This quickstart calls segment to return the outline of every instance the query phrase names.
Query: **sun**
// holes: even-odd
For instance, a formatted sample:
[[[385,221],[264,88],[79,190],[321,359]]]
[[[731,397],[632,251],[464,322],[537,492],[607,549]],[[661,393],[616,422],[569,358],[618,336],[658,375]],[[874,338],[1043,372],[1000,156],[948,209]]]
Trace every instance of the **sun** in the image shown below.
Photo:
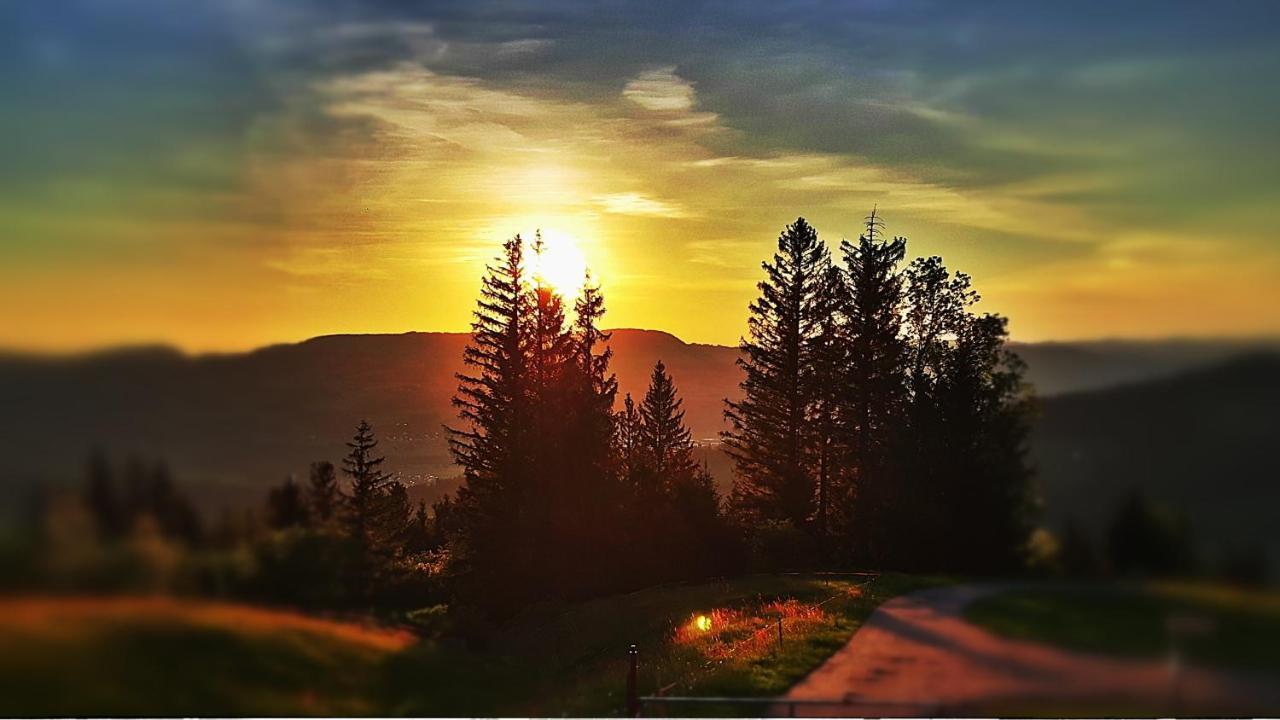
[[[540,253],[535,251],[537,233],[528,235],[526,252],[530,260],[530,268],[535,281],[549,287],[557,294],[567,299],[576,297],[581,290],[588,267],[585,256],[581,250],[579,242],[572,236],[563,232],[549,229],[541,231],[542,248]]]

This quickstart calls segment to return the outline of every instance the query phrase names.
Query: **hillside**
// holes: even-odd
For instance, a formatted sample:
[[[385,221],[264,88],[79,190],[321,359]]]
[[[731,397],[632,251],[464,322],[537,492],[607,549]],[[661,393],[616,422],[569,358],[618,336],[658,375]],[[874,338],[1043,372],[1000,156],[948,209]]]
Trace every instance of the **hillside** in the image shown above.
[[[66,358],[0,355],[0,434],[12,448],[0,491],[23,487],[34,481],[64,482],[79,477],[92,447],[101,447],[117,457],[135,452],[145,460],[164,460],[206,510],[260,500],[264,488],[292,473],[302,474],[313,459],[338,460],[354,423],[365,417],[377,427],[390,467],[400,473],[416,497],[431,497],[448,487],[447,479],[455,475],[441,428],[455,418],[450,403],[466,337],[455,333],[409,333],[400,335],[327,336],[238,354],[187,356],[164,347],[125,349]],[[1029,380],[1047,394],[1099,387],[1174,373],[1239,353],[1245,344],[1228,342],[1103,342],[1017,345],[1029,365]],[[643,394],[654,361],[663,359],[684,396],[688,422],[696,439],[714,438],[722,428],[723,399],[737,394],[740,377],[734,348],[686,343],[665,332],[623,329],[613,332],[614,364],[622,393]],[[1055,419],[1038,441],[1050,477],[1058,478],[1060,421]],[[707,457],[720,483],[728,482],[728,466],[721,452],[707,451]],[[1079,400],[1046,405],[1046,418],[1058,418]],[[1104,414],[1105,394],[1087,411]]]
[[[1033,456],[1045,494],[1048,526],[1058,528],[1071,516],[1098,535],[1124,494],[1138,486],[1148,495],[1188,514],[1196,541],[1208,551],[1210,562],[1224,545],[1264,542],[1273,565],[1280,559],[1280,534],[1275,527],[1275,508],[1280,499],[1275,451],[1280,444],[1280,354],[1258,353],[1171,378],[1109,389],[1045,398],[1032,440]]]
[[[164,347],[124,349],[67,358],[0,357],[0,396],[3,400],[0,434],[22,451],[11,453],[7,489],[34,481],[65,481],[79,476],[93,447],[118,455],[135,453],[146,460],[163,459],[206,508],[259,500],[264,487],[292,473],[304,473],[312,459],[339,460],[354,424],[364,417],[374,424],[390,464],[419,496],[429,493],[435,478],[455,475],[441,427],[455,420],[451,402],[467,336],[454,333],[410,333],[399,335],[324,336],[296,344],[272,346],[248,353],[189,357]],[[720,429],[723,398],[733,393],[738,382],[735,349],[684,343],[668,333],[643,330],[616,330],[612,341],[621,392],[643,395],[654,361],[664,360],[686,399],[687,418],[697,438],[714,437]]]

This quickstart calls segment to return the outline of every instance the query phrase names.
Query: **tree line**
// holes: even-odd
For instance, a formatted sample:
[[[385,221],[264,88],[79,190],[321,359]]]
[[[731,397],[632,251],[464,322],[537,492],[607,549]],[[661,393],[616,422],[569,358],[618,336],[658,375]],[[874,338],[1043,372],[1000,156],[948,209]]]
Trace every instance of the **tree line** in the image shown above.
[[[743,567],[886,567],[989,571],[1011,570],[1021,563],[1034,505],[1025,451],[1030,398],[1017,357],[1008,348],[1005,318],[972,310],[979,298],[966,275],[950,272],[937,256],[905,263],[906,239],[884,237],[874,212],[858,242],[842,241],[838,263],[803,217],[783,229],[751,310],[742,345],[743,398],[726,402],[725,448],[736,463],[733,492],[721,501],[706,470],[694,464],[675,386],[660,361],[640,407],[627,397],[615,413],[617,386],[600,322],[605,310],[600,288],[587,282],[568,321],[562,299],[528,270],[522,238],[510,239],[483,279],[456,403],[462,424],[449,430],[451,447],[465,481],[448,507],[447,570],[453,589],[471,602],[518,605],[540,599],[594,593],[689,575]]]
[[[794,563],[980,572],[1007,572],[1021,565],[1036,506],[1025,450],[1032,405],[1021,362],[1007,346],[1007,321],[1001,316],[973,310],[979,299],[968,275],[950,272],[937,255],[905,262],[907,240],[883,235],[882,224],[873,211],[859,240],[840,242],[838,262],[803,217],[783,229],[750,312],[747,337],[741,342],[744,398],[727,404],[725,444],[738,469],[731,504],[742,523],[782,546],[773,550]]]

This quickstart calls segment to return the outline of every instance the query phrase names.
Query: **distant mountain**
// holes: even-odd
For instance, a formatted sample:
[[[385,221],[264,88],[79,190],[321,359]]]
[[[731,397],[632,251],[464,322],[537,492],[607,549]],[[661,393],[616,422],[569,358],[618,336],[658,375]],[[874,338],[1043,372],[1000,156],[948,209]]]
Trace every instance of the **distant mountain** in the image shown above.
[[[1276,454],[1280,444],[1280,354],[1262,351],[1169,378],[1119,387],[1044,398],[1032,440],[1032,449],[1046,503],[1048,527],[1058,530],[1070,516],[1098,538],[1124,494],[1138,486],[1147,496],[1188,514],[1195,538],[1212,562],[1224,548],[1250,543],[1264,543],[1273,567],[1280,567],[1280,527],[1276,509],[1280,504],[1280,465]]]
[[[265,487],[292,473],[301,475],[314,459],[339,460],[354,424],[364,417],[376,426],[389,465],[410,484],[415,495],[429,497],[450,486],[440,482],[456,475],[441,430],[455,418],[450,402],[467,336],[454,333],[409,333],[400,335],[336,335],[239,354],[187,356],[164,346],[124,349],[65,358],[0,355],[0,431],[6,459],[0,470],[0,492],[36,481],[66,481],[79,478],[91,448],[100,447],[117,457],[133,453],[147,460],[164,460],[206,508],[259,501]],[[696,439],[714,439],[722,428],[723,398],[737,396],[741,377],[735,348],[686,343],[665,332],[620,328],[613,334],[614,366],[622,392],[642,396],[654,361],[663,359],[685,399],[686,417]],[[1167,375],[1217,361],[1243,351],[1245,344],[1228,342],[1024,344],[1016,348],[1029,363],[1029,377],[1044,394],[1089,389]],[[705,453],[720,482],[727,482],[728,466],[720,452]],[[1047,417],[1055,417],[1057,405],[1046,406]]]
[[[0,432],[8,458],[0,482],[10,488],[37,480],[60,482],[79,477],[92,448],[102,448],[114,455],[136,454],[145,459],[164,459],[205,507],[259,500],[264,487],[292,473],[303,474],[312,459],[340,459],[354,424],[364,417],[374,424],[391,466],[422,495],[438,479],[456,474],[441,429],[456,418],[451,404],[467,335],[452,333],[409,333],[400,335],[323,336],[300,343],[272,346],[248,353],[190,357],[165,347],[126,348],[66,358],[0,355]],[[735,392],[738,381],[735,348],[688,344],[665,332],[626,329],[613,332],[614,366],[622,392],[643,396],[654,361],[662,359],[676,379],[688,407],[687,419],[698,438],[714,437],[720,428],[723,398]]]
[[[1028,378],[1041,396],[1048,396],[1128,384],[1166,377],[1260,350],[1280,351],[1280,341],[1272,340],[1103,340],[1079,342],[1011,343],[1012,347],[1028,365]]]

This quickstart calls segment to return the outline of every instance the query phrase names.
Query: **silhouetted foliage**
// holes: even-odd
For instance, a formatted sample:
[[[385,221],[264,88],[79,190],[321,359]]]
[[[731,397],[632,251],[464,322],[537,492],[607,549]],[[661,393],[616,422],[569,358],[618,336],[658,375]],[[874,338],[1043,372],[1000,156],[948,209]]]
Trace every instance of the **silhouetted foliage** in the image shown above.
[[[885,541],[893,534],[889,520],[900,488],[896,486],[900,476],[891,465],[890,450],[900,429],[906,400],[905,347],[902,318],[903,278],[899,266],[905,255],[906,241],[898,236],[890,240],[879,237],[879,222],[873,213],[857,243],[842,240],[841,251],[846,269],[847,292],[843,309],[843,338],[847,348],[847,371],[839,387],[844,428],[851,435],[844,466],[851,475],[841,520],[854,559],[879,566],[891,564],[893,545]]]
[[[350,484],[343,497],[343,522],[348,535],[368,552],[381,552],[386,542],[394,538],[399,530],[392,521],[396,510],[391,499],[395,482],[380,468],[386,459],[375,454],[377,443],[372,427],[366,421],[361,421],[351,442],[346,443],[350,453],[343,459],[343,471],[349,478]]]
[[[1064,525],[1059,542],[1058,563],[1063,573],[1070,577],[1092,577],[1101,573],[1101,562],[1095,545],[1074,519],[1069,519]]]
[[[610,441],[614,433],[612,411],[617,382],[608,371],[610,352],[598,323],[605,310],[599,290],[588,282],[575,306],[576,318],[573,326],[567,324],[561,298],[525,271],[522,240],[518,236],[507,242],[500,263],[487,269],[464,361],[475,373],[461,375],[455,403],[465,426],[450,429],[451,447],[464,472],[464,484],[449,511],[458,534],[450,544],[450,569],[458,592],[499,612],[536,599],[574,596],[618,585],[618,571],[609,563],[606,545],[616,541],[621,496]],[[532,246],[541,253],[541,237]]]
[[[662,362],[658,360],[652,373],[650,384],[639,408],[625,407],[623,415],[639,426],[628,435],[633,439],[632,455],[635,481],[631,488],[628,535],[643,541],[634,544],[630,556],[636,559],[632,577],[650,582],[696,576],[726,566],[728,534],[720,513],[720,500],[709,472],[694,461],[691,436],[683,421],[684,413],[675,383]]]
[[[338,514],[341,496],[334,465],[326,461],[312,462],[309,471],[309,478],[306,494],[307,507],[312,521],[318,525],[324,525],[335,519]]]
[[[1184,517],[1152,502],[1139,489],[1134,489],[1120,506],[1107,531],[1107,558],[1112,571],[1121,575],[1131,575],[1165,577],[1187,574],[1193,569],[1194,564],[1189,527]]]
[[[751,542],[760,552],[793,565],[845,562],[882,567],[1000,572],[1021,564],[1035,506],[1024,456],[1030,409],[1020,361],[1008,350],[1005,319],[969,311],[978,298],[965,274],[951,274],[937,257],[918,259],[903,269],[906,239],[886,239],[874,211],[857,242],[842,241],[843,267],[832,264],[815,231],[801,220],[785,229],[758,298],[750,307],[750,339],[743,342],[744,401],[727,404],[726,416],[734,428],[724,436],[737,470],[734,501],[749,532],[784,538],[778,520],[809,533],[810,559],[768,548],[785,543]]]
[[[818,342],[823,338],[823,321],[828,315],[830,253],[804,218],[799,218],[778,236],[777,251],[770,262],[761,263],[767,277],[759,283],[760,297],[751,304],[747,338],[741,340],[744,398],[738,402],[727,402],[726,416],[733,428],[724,434],[725,447],[738,467],[732,502],[740,511],[760,519],[783,520],[804,528],[815,512],[816,459],[825,446],[817,429],[830,433],[830,426],[813,422],[825,389],[815,378]]]
[[[518,235],[504,243],[500,263],[487,267],[472,327],[472,339],[463,354],[468,373],[459,374],[459,389],[453,400],[463,424],[461,428],[448,427],[450,449],[464,473],[464,485],[458,490],[455,511],[458,533],[451,547],[451,573],[459,593],[478,595],[520,575],[518,534],[531,454],[530,370],[529,366],[531,303],[523,251],[523,241]]]
[[[99,451],[94,451],[90,457],[85,495],[86,504],[93,516],[100,537],[105,540],[117,539],[125,534],[129,528],[129,520],[125,515],[114,481],[112,471],[105,456]]]
[[[302,487],[290,476],[280,485],[271,489],[268,494],[267,505],[267,521],[269,526],[274,529],[282,529],[298,526],[305,526],[308,521],[308,516],[306,504]]]

